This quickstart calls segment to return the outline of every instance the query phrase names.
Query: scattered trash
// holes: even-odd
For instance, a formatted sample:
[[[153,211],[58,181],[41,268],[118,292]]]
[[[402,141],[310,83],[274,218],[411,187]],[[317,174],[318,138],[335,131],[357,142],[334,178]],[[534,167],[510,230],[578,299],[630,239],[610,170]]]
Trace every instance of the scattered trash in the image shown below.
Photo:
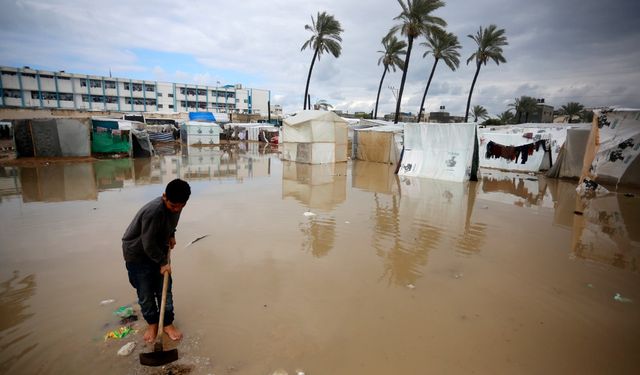
[[[350,222],[349,221],[345,221],[345,224],[350,224]]]
[[[579,215],[583,215],[583,212],[579,211],[575,210],[577,211],[574,211],[574,214]]]
[[[100,305],[104,305],[102,306],[115,302],[115,300],[113,299],[107,299],[102,301],[101,300]]]
[[[589,283],[587,285],[588,288],[592,288],[593,289],[594,288],[593,284]]]
[[[455,274],[454,277],[455,279],[459,279],[463,277],[463,274],[461,273],[457,273],[459,274]]]
[[[410,289],[414,289],[415,287],[416,286],[412,284],[408,284],[407,287]]]
[[[609,194],[608,190],[594,181],[587,179],[585,179],[582,183],[577,186],[576,191],[579,196],[589,198],[596,197],[600,197]]]
[[[305,375],[304,371],[300,370],[297,370],[295,371],[296,375]]]
[[[103,337],[105,341],[110,338],[116,339],[120,339],[124,338],[128,335],[133,332],[136,332],[130,327],[124,326],[109,332]]]
[[[208,234],[198,237],[190,242],[185,246],[185,248],[200,240],[205,238],[209,236],[209,234]]]
[[[305,212],[302,214],[306,217],[309,217],[316,216],[316,214],[312,212],[308,211],[306,212]]]
[[[613,298],[615,300],[622,303],[631,303],[632,301],[632,299],[623,297],[618,293],[617,292]]]
[[[288,375],[287,371],[282,369],[277,369],[279,370],[275,370],[272,374],[273,375]]]
[[[134,342],[129,342],[123,346],[118,350],[117,355],[123,356],[127,356],[131,354],[134,349],[136,345],[136,343]]]
[[[635,197],[635,195],[630,193],[625,193],[624,196],[627,197]]]
[[[135,314],[134,313],[133,307],[129,305],[119,307],[115,312],[114,310],[113,314],[118,316],[122,318],[127,318]]]

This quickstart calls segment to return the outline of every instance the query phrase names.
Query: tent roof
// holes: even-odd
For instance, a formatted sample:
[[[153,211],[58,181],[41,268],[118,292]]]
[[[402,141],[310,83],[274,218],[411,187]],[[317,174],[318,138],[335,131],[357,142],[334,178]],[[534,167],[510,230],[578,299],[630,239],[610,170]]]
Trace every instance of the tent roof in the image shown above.
[[[294,116],[286,118],[283,121],[284,125],[293,126],[299,126],[306,122],[313,121],[328,121],[341,123],[347,125],[347,121],[346,121],[339,116],[333,112],[328,111],[310,110],[306,110],[299,112]]]

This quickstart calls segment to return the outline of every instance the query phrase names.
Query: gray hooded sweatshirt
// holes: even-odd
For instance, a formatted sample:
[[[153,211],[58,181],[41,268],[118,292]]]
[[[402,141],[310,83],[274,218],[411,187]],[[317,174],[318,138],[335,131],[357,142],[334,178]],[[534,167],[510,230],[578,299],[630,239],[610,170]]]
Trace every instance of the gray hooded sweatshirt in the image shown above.
[[[140,209],[126,230],[122,239],[123,249],[123,255],[126,262],[132,262],[136,263],[145,262],[152,262],[156,263],[160,266],[167,264],[167,258],[169,247],[169,239],[174,236],[180,215],[180,213],[172,213],[165,206],[161,196],[148,203]]]

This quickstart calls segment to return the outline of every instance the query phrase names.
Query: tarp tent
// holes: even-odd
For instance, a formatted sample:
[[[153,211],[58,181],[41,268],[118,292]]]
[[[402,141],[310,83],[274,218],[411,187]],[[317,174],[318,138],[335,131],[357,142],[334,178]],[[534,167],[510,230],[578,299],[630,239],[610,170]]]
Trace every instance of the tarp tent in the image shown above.
[[[91,151],[94,153],[128,153],[131,148],[130,132],[131,128],[131,122],[127,120],[123,120],[102,118],[92,118],[92,134]]]
[[[181,125],[180,129],[182,142],[190,146],[193,145],[214,145],[220,143],[220,134],[222,131],[221,127],[216,123],[212,122],[189,121]]]
[[[391,124],[391,125],[376,126],[354,130],[354,155],[357,160],[369,161],[382,163],[395,164],[399,162],[402,149],[403,139],[403,131],[404,129],[402,125]]]
[[[307,110],[300,112],[294,116],[284,119],[282,129],[283,159],[286,160],[312,164],[343,162],[347,160],[347,122],[332,112]]]
[[[17,120],[14,124],[14,135],[17,157],[83,157],[91,155],[90,146],[90,128],[88,122],[75,119],[34,119],[32,120]]]
[[[593,178],[599,182],[620,184],[640,185],[640,145],[640,109],[616,109],[610,110],[597,111],[592,128],[586,153],[584,163],[583,176]]]
[[[591,129],[589,128],[569,128],[566,132],[566,138],[554,163],[547,173],[547,177],[558,178],[580,178],[583,167],[583,162],[587,143]]]
[[[214,122],[217,120],[216,119],[212,112],[189,112],[189,120],[192,121],[210,122]]]
[[[454,123],[450,124],[434,123],[406,123],[404,127],[404,153],[398,175],[421,177],[452,181],[464,181],[470,179],[472,167],[474,146],[476,141],[476,123]]]

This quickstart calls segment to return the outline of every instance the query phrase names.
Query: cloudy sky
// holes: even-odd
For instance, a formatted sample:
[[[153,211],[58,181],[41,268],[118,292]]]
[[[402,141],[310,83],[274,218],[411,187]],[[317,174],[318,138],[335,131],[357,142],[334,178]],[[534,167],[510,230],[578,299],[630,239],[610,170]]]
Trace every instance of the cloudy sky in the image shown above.
[[[0,0],[0,65],[103,75],[112,74],[117,77],[212,85],[241,83],[246,86],[271,90],[272,103],[283,105],[286,114],[301,109],[307,74],[313,53],[309,50],[300,51],[301,45],[312,35],[303,28],[319,10],[334,15],[343,25],[343,54],[337,59],[327,54],[315,65],[310,86],[311,101],[326,100],[337,109],[351,112],[372,111],[382,70],[377,64],[381,39],[396,22],[392,19],[402,10],[396,0],[317,0],[163,1]],[[640,109],[640,0],[478,0],[445,0],[446,5],[433,13],[447,20],[449,31],[457,34],[462,44],[460,68],[452,73],[445,64],[439,64],[425,104],[427,111],[435,111],[443,104],[453,115],[463,115],[475,67],[464,63],[476,45],[467,35],[476,33],[479,27],[494,24],[505,29],[509,44],[504,50],[507,64],[490,63],[481,69],[471,103],[482,105],[494,116],[507,109],[507,104],[522,95],[537,97],[556,107],[573,100],[588,106],[615,105]],[[402,111],[417,112],[433,61],[430,55],[423,59],[424,47],[417,44],[412,53],[402,105]],[[400,88],[401,73],[387,74],[381,95],[379,114],[395,111],[393,88]]]

